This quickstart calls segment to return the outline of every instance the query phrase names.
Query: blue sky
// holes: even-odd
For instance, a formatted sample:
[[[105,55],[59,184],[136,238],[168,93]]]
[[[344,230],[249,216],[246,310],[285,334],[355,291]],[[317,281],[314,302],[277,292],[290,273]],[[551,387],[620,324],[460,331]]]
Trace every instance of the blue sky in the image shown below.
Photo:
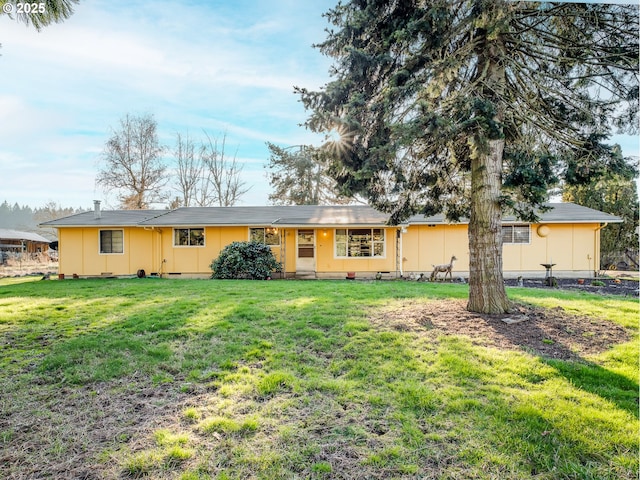
[[[264,167],[268,160],[266,140],[284,146],[321,142],[321,137],[298,126],[308,117],[293,90],[293,85],[317,89],[329,80],[330,61],[311,45],[325,40],[327,24],[321,14],[334,6],[337,0],[284,0],[150,1],[90,0],[76,6],[74,15],[64,22],[44,28],[41,32],[0,14],[0,200],[35,207],[52,200],[65,206],[91,208],[93,199],[102,199],[112,207],[116,202],[95,186],[99,157],[110,132],[125,114],[153,114],[158,123],[160,142],[172,146],[177,131],[199,138],[203,128],[213,137],[227,133],[227,153],[237,152],[237,159],[244,164],[243,179],[252,187],[241,203],[247,205],[265,205],[270,191]],[[616,137],[626,155],[638,155],[638,138]]]
[[[253,187],[243,198],[245,205],[266,204],[269,189],[264,166],[268,159],[266,140],[283,146],[317,142],[319,137],[299,126],[308,116],[293,91],[293,85],[317,88],[327,82],[330,62],[311,46],[324,40],[327,23],[321,14],[334,5],[334,0],[195,1],[90,1],[77,4],[74,15],[63,23],[51,25],[40,32],[0,15],[0,199],[36,206],[52,200],[65,206],[90,207],[94,198],[105,198],[101,189],[94,186],[99,157],[110,132],[125,114],[153,113],[158,123],[160,142],[173,145],[176,131],[200,138],[203,128],[213,137],[227,133],[227,153],[235,153],[244,166],[243,178]]]

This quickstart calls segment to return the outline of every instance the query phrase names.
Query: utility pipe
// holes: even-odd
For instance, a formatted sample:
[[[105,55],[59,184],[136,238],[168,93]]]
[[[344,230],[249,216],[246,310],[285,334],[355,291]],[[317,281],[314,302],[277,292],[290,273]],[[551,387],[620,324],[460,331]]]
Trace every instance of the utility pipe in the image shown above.
[[[600,244],[598,234],[598,232],[607,226],[609,222],[605,222],[605,223],[601,225],[594,229],[594,277],[597,277],[597,273],[600,267],[600,258],[598,254],[598,248]]]

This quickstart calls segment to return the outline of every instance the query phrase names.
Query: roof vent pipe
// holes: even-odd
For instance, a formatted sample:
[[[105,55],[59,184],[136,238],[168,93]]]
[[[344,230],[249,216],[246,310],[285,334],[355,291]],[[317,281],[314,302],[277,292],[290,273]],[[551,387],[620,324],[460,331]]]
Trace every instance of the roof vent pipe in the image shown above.
[[[94,200],[94,219],[100,219],[101,217],[101,210],[100,206],[101,202],[100,200]]]

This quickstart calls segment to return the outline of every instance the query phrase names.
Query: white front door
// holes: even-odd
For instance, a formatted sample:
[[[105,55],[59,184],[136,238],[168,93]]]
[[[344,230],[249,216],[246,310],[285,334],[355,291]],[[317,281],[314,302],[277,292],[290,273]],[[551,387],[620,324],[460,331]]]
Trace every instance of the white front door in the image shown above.
[[[315,257],[315,233],[313,229],[300,229],[297,231],[296,260],[296,272],[314,272],[316,268]]]

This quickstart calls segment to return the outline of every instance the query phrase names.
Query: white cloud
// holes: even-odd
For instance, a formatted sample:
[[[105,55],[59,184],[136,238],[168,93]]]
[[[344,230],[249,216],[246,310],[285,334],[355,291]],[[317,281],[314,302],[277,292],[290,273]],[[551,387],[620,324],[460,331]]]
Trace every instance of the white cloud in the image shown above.
[[[38,32],[0,14],[0,172],[3,182],[2,193],[8,201],[35,206],[50,200],[73,206],[90,205],[93,198],[104,196],[94,186],[98,158],[112,127],[116,128],[123,114],[151,113],[157,118],[161,143],[172,145],[176,131],[202,137],[202,128],[215,137],[227,131],[229,152],[238,151],[238,159],[244,163],[247,182],[254,185],[244,201],[248,204],[265,203],[269,190],[263,166],[268,160],[267,140],[280,145],[319,144],[323,138],[299,126],[308,116],[292,89],[294,85],[316,89],[326,83],[330,61],[310,46],[325,39],[323,12],[334,6],[336,0],[270,0],[263,2],[221,2],[128,0],[94,0],[77,4],[73,17]]]
[[[44,113],[28,103],[25,99],[15,95],[0,95],[0,134],[0,148],[14,147],[15,146],[23,147],[27,146],[45,132],[47,132],[51,124],[55,124],[60,121],[61,116],[51,112]]]

